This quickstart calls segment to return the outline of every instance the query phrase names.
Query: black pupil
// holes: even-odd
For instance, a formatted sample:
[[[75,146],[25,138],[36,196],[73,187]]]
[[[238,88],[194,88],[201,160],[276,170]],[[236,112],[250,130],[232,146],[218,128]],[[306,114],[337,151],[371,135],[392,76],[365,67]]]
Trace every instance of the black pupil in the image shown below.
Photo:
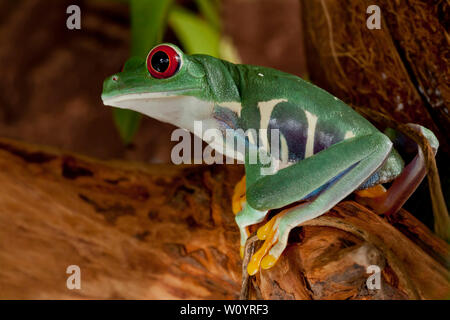
[[[164,52],[162,51],[157,51],[153,56],[151,60],[152,67],[157,71],[161,73],[165,72],[168,69],[170,62],[168,55]]]

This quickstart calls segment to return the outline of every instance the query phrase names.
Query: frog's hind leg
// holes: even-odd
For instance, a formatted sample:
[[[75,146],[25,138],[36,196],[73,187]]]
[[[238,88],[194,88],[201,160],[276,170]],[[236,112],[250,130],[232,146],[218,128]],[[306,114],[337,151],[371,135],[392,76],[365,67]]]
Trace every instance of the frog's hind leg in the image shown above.
[[[373,210],[379,214],[384,214],[388,215],[397,212],[404,204],[420,184],[426,175],[426,166],[424,156],[420,147],[416,145],[417,153],[413,159],[402,171],[400,175],[396,177],[391,186],[385,193],[380,196],[364,199],[364,203],[368,204]],[[422,133],[427,138],[434,153],[436,154],[439,144],[437,139],[431,131],[417,124],[407,124],[413,129]]]
[[[284,180],[282,189],[271,194],[250,188],[247,193],[250,204],[262,209],[269,205],[266,201],[270,200],[274,206],[286,205],[285,200],[297,201],[317,188],[317,183],[326,177],[327,181],[334,179],[333,183],[328,186],[311,202],[285,211],[279,216],[274,217],[277,221],[269,222],[270,232],[262,232],[268,243],[261,248],[265,251],[263,259],[260,252],[255,253],[255,260],[260,260],[262,268],[270,268],[278,259],[286,247],[290,230],[302,223],[324,214],[368,179],[384,162],[391,150],[392,144],[386,136],[380,133],[376,133],[368,136],[351,138],[322,151],[317,154],[302,161],[291,167],[281,170],[279,174],[284,170],[283,175],[267,176],[260,180],[266,179],[265,183],[258,186],[264,188],[268,183],[273,188],[278,185],[277,179],[286,175],[291,179]],[[298,192],[297,198],[292,198],[291,191]],[[259,266],[254,265],[249,273],[255,272]],[[264,195],[259,199],[253,199],[259,194]]]

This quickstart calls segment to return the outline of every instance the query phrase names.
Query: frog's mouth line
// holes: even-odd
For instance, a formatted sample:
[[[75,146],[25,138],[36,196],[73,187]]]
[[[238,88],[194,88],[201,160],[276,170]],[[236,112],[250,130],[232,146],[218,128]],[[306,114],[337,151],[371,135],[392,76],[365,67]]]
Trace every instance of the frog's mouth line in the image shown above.
[[[180,90],[176,91],[163,92],[139,93],[125,94],[108,97],[102,97],[102,102],[103,100],[104,105],[122,108],[129,108],[122,106],[125,104],[126,106],[127,102],[135,101],[133,102],[140,101],[147,101],[151,100],[169,98],[173,98],[181,95],[188,90]]]

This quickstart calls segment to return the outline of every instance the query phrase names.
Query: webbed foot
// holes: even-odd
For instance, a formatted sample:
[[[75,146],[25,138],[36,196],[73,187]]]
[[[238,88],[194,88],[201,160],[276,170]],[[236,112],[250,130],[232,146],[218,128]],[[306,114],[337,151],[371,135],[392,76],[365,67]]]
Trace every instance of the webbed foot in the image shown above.
[[[260,268],[261,267],[265,269],[269,268],[274,265],[278,258],[273,256],[269,253],[271,249],[278,241],[279,235],[280,235],[279,224],[282,219],[282,217],[286,214],[287,210],[284,210],[276,215],[265,224],[257,230],[257,236],[260,240],[264,240],[263,244],[256,253],[253,254],[247,267],[247,271],[249,275],[253,275],[257,273]]]
[[[292,223],[292,216],[296,216],[297,212],[301,212],[301,210],[306,208],[309,204],[307,201],[292,208],[286,209],[277,214],[273,217],[265,224],[257,230],[257,235],[260,240],[264,240],[264,242],[260,249],[253,255],[248,265],[247,270],[250,275],[256,274],[260,268],[267,269],[273,267],[278,260],[288,244],[288,239],[290,231],[300,223]]]

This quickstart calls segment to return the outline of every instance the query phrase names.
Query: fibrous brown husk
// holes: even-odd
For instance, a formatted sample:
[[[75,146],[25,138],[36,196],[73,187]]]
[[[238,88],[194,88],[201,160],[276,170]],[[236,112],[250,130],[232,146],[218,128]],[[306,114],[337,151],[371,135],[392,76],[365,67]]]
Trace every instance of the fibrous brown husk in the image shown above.
[[[302,17],[305,27],[305,43],[311,80],[353,106],[361,106],[382,112],[403,123],[411,122],[421,124],[436,133],[444,150],[449,153],[448,140],[450,124],[448,101],[450,102],[448,48],[449,37],[445,25],[445,16],[448,16],[448,1],[426,1],[412,0],[398,1],[384,0],[375,2],[363,0],[351,0],[343,2],[336,0],[322,0],[318,1],[302,0]],[[381,29],[367,29],[366,21],[370,14],[366,13],[367,7],[374,4],[379,5],[381,14]]]

